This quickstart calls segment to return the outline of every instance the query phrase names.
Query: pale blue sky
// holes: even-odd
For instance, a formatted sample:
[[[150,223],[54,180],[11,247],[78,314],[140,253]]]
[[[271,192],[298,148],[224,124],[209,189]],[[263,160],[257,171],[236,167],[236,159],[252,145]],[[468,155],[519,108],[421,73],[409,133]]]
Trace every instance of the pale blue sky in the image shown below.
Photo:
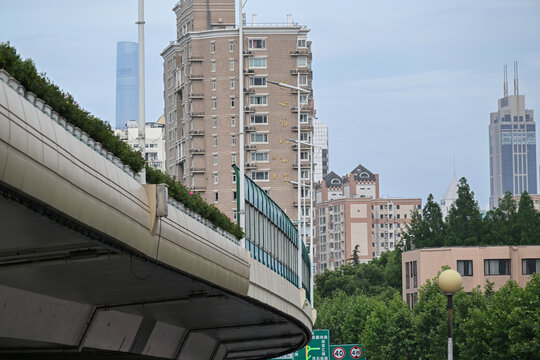
[[[502,96],[502,67],[509,64],[510,90],[512,94],[512,62],[518,59],[520,74],[520,93],[526,95],[526,107],[540,113],[540,0],[458,0],[450,1],[416,0],[407,1],[397,0],[362,1],[358,0],[248,0],[245,8],[249,22],[253,13],[258,14],[259,22],[285,22],[287,13],[293,14],[293,21],[310,26],[312,39],[315,102],[319,119],[328,124],[330,135],[330,169],[343,175],[361,163],[372,171],[380,174],[382,195],[425,198],[432,192],[437,200],[444,194],[453,174],[453,157],[455,153],[457,176],[466,176],[482,207],[488,202],[489,189],[488,136],[489,113],[497,110],[497,99]],[[113,121],[115,112],[115,85],[116,41],[137,41],[137,0],[50,0],[3,0],[0,6],[0,41],[10,41],[25,58],[29,57],[56,83],[75,96],[83,107],[104,120]],[[145,0],[147,121],[156,120],[163,111],[162,59],[159,54],[175,36],[174,0]]]

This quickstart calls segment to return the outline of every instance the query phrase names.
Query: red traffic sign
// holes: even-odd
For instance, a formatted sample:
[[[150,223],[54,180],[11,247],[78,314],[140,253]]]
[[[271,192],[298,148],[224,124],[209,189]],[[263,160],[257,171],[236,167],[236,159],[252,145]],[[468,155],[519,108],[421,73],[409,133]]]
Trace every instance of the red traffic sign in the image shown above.
[[[350,356],[354,359],[359,359],[361,358],[363,354],[362,349],[358,346],[353,346],[350,350]]]
[[[345,358],[346,352],[342,347],[337,347],[333,349],[332,354],[334,358],[335,359],[340,360]]]

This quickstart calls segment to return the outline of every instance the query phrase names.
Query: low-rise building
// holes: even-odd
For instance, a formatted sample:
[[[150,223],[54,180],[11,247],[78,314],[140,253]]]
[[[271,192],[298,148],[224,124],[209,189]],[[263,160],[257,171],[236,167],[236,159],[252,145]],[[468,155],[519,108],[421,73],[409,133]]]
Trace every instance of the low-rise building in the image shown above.
[[[425,284],[427,280],[435,277],[444,265],[459,272],[462,276],[462,284],[464,291],[469,292],[478,286],[482,288],[486,285],[488,281],[494,283],[494,289],[500,289],[509,279],[517,282],[519,286],[525,286],[529,279],[531,274],[540,272],[540,245],[528,245],[526,246],[490,246],[425,248],[409,251],[402,253],[402,277],[403,299],[412,309],[418,300],[418,292],[420,287]]]

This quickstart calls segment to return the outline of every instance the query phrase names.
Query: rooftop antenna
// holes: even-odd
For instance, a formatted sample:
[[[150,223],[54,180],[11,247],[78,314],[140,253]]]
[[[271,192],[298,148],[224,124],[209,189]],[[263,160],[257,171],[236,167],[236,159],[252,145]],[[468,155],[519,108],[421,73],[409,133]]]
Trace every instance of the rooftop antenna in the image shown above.
[[[507,72],[507,65],[505,64],[503,68],[504,76],[504,85],[503,83],[504,91],[504,96],[505,98],[508,97],[508,89]]]
[[[514,61],[514,95],[519,95],[519,89],[518,72],[518,61]]]

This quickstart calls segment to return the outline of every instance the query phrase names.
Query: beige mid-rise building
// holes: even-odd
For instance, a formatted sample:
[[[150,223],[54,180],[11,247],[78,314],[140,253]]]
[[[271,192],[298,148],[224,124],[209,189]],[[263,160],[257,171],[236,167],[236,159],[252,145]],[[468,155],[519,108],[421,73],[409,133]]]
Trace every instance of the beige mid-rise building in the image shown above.
[[[515,280],[519,286],[525,286],[530,278],[530,274],[540,272],[540,246],[493,246],[426,248],[408,251],[402,254],[402,277],[403,299],[412,309],[418,300],[419,289],[429,279],[435,278],[443,266],[447,266],[459,272],[462,277],[462,284],[464,291],[469,292],[478,286],[483,289],[488,281],[494,283],[494,289],[497,290],[509,280]]]
[[[239,164],[240,152],[245,152],[245,172],[293,219],[297,219],[297,187],[288,181],[298,181],[297,144],[290,140],[298,137],[297,91],[268,83],[272,81],[298,85],[310,92],[300,96],[307,102],[301,109],[301,141],[311,142],[313,132],[311,123],[314,114],[312,98],[311,43],[307,39],[309,29],[293,22],[289,15],[283,24],[258,24],[256,16],[243,26],[243,54],[239,57],[239,31],[235,22],[235,0],[181,0],[173,7],[177,20],[177,40],[171,43],[162,53],[164,61],[164,89],[167,149],[167,171],[193,190],[200,192],[204,199],[217,207],[232,218],[236,218],[236,178],[231,164]],[[306,181],[310,179],[309,148],[301,146],[301,175]],[[239,115],[244,114],[245,147],[239,148],[242,132],[239,126]],[[239,61],[243,62],[244,74],[239,74]],[[244,107],[240,109],[240,96],[243,96]]]
[[[352,172],[345,176],[339,176],[332,172],[316,185],[315,195],[316,203],[315,208],[314,267],[317,274],[329,270],[334,270],[346,263],[351,263],[353,256],[353,251],[357,248],[358,261],[367,262],[379,256],[384,252],[394,250],[403,237],[406,226],[410,221],[412,211],[421,209],[421,198],[380,198],[379,193],[379,176],[359,164]]]

